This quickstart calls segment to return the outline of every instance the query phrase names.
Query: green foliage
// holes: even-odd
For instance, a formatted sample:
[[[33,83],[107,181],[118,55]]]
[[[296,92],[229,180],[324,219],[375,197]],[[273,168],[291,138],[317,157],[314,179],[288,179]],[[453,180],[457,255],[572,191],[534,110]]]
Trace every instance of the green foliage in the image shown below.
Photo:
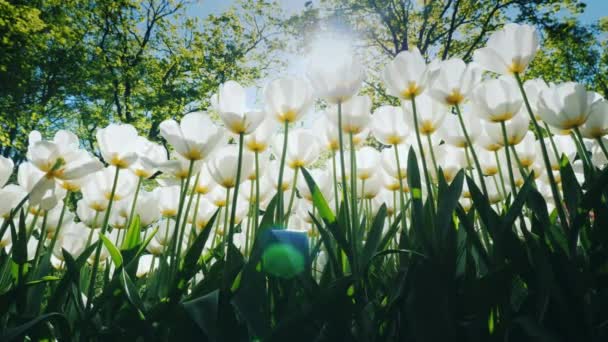
[[[207,109],[210,97],[222,82],[233,79],[246,84],[262,77],[278,65],[274,51],[283,45],[276,35],[279,24],[280,9],[274,3],[265,1],[240,1],[224,13],[203,18],[187,17],[187,10],[191,3],[185,0],[107,0],[29,1],[24,4],[2,0],[0,4],[0,97],[0,154],[13,157],[18,163],[24,156],[29,132],[35,129],[47,136],[59,129],[70,129],[80,136],[91,151],[95,151],[94,136],[96,129],[117,121],[131,123],[151,139],[158,139],[158,126],[163,120],[193,111]]]

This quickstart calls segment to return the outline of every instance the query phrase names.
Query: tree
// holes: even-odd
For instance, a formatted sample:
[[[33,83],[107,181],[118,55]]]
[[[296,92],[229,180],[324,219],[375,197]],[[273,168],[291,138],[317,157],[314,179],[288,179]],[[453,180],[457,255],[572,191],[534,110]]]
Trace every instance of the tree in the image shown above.
[[[93,0],[12,1],[0,0],[0,76],[0,153],[22,160],[27,144],[27,133],[35,128],[48,136],[61,127],[75,130],[90,150],[95,151],[94,136],[97,129],[111,122],[123,122],[133,124],[152,139],[157,139],[159,125],[164,119],[207,108],[209,99],[220,83],[230,79],[236,79],[246,84],[264,76],[278,64],[274,53],[283,43],[279,40],[280,10],[275,3],[267,1],[239,1],[225,13],[202,19],[188,16],[186,10],[191,3],[185,0]]]
[[[530,23],[538,27],[544,39],[543,46],[545,50],[532,67],[543,68],[542,74],[551,79],[561,80],[570,79],[592,84],[590,77],[599,64],[599,43],[595,37],[595,29],[576,22],[572,17],[584,10],[585,4],[576,0],[563,1],[549,0],[483,0],[477,1],[459,0],[323,0],[318,8],[308,4],[306,10],[290,19],[288,23],[292,32],[300,36],[305,32],[304,41],[311,39],[305,35],[316,35],[315,28],[323,26],[344,31],[358,43],[363,60],[370,68],[366,92],[372,95],[376,104],[394,101],[387,97],[377,74],[389,60],[402,51],[416,46],[429,60],[437,58],[441,60],[454,57],[470,61],[475,50],[483,46],[491,33],[509,21]],[[530,72],[530,75],[541,75],[541,70]],[[565,70],[571,70],[567,76]]]

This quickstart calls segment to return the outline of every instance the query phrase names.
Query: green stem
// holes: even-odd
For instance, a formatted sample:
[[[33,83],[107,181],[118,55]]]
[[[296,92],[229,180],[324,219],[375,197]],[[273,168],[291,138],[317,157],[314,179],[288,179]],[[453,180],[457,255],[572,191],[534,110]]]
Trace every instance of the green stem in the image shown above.
[[[560,154],[556,146],[553,136],[547,123],[543,122],[544,127],[547,132],[547,135],[549,139],[550,143],[551,146],[555,157],[559,164],[560,156]],[[542,136],[543,135],[539,136],[542,137]]]
[[[338,215],[339,207],[339,198],[338,185],[337,176],[336,159],[336,155],[335,151],[333,151],[332,156],[332,168],[333,178],[334,198],[334,203],[335,211],[336,215]]]
[[[438,176],[439,170],[434,151],[432,144],[431,135],[427,133],[426,137],[429,150],[431,156],[431,160],[433,164],[434,170],[436,175]]]
[[[294,175],[292,183],[292,191],[290,195],[290,200],[289,200],[287,212],[286,211],[284,219],[286,226],[289,222],[289,217],[291,214],[292,209],[294,202],[296,190],[296,185],[299,169],[297,166],[294,172]]]
[[[576,128],[573,128],[574,134],[575,139],[574,139],[579,148],[578,152],[579,152],[581,158],[584,164],[586,164],[589,170],[593,171],[593,166],[587,154],[587,152],[584,143],[583,137],[578,127],[574,127]]]
[[[67,207],[67,203],[72,193],[69,191],[67,191],[65,199],[63,203],[57,226],[54,233],[49,249],[52,252],[48,255],[50,256],[51,255],[55,245],[61,229],[65,212]]]
[[[101,255],[102,245],[101,241],[99,241],[96,248],[95,255],[93,261],[91,276],[88,289],[86,310],[87,312],[90,308],[94,298],[94,290],[95,286],[96,278],[98,272],[100,255]],[[108,228],[108,224],[116,190],[118,180],[119,176],[120,168],[116,167],[114,178],[109,201],[108,206],[106,210],[101,228],[100,234],[104,236]]]
[[[597,139],[598,143],[606,159],[608,160],[608,151],[604,143],[603,142],[601,137],[600,137],[598,138]]]
[[[359,218],[358,214],[357,195],[357,178],[355,146],[354,147],[353,133],[349,133],[350,153],[350,163],[351,198],[351,203],[352,217],[354,221],[351,222],[352,226],[352,231],[351,235],[354,245],[357,246],[358,240]],[[353,248],[353,253],[355,250]]]
[[[224,214],[223,235],[222,240],[224,244],[226,242],[228,226],[229,222],[229,216],[230,212],[229,210],[230,192],[230,188],[226,188],[226,192],[225,207],[224,205],[225,210]]]
[[[511,185],[513,196],[513,200],[517,193],[517,189],[515,183],[512,166],[510,156],[509,146],[510,146],[507,134],[505,122],[501,121],[500,123],[503,137],[504,147],[505,154],[507,162],[507,166],[509,174],[510,185]]]
[[[283,191],[282,187],[284,166],[285,166],[286,153],[288,140],[288,134],[289,122],[285,120],[284,127],[284,137],[281,157],[279,169],[279,173],[277,191],[278,189],[277,206],[277,212],[276,216],[278,224],[282,224],[283,214]]]
[[[507,193],[506,187],[501,165],[500,160],[498,153],[498,151],[494,151],[494,153],[497,165],[499,175],[501,182],[501,186],[504,198],[506,199]]]
[[[402,231],[405,232],[406,223],[405,206],[404,192],[403,179],[401,171],[401,167],[400,160],[398,152],[397,145],[393,145],[393,149],[395,153],[395,159],[396,159],[398,179],[400,188],[399,190],[399,199],[400,205],[401,219]],[[395,210],[395,215],[397,214],[397,210]]]
[[[127,229],[130,228],[133,218],[135,211],[137,201],[141,186],[143,182],[143,177],[139,176],[138,181],[135,192],[132,205],[131,208],[128,222],[126,226]]]
[[[427,163],[420,136],[418,124],[418,119],[416,105],[415,97],[412,97],[411,101],[413,114],[415,132],[416,134],[416,138],[422,161],[427,190],[429,201],[431,208],[431,212],[434,213],[435,211],[435,205],[434,203],[432,186],[428,171]]]
[[[340,158],[341,176],[341,180],[342,194],[343,198],[342,200],[344,208],[344,216],[346,219],[346,230],[347,234],[352,233],[351,229],[350,218],[350,212],[348,203],[348,199],[346,177],[345,167],[344,150],[344,145],[342,127],[342,103],[338,101],[338,126],[339,148]],[[339,211],[335,214],[339,215]]]
[[[521,162],[521,161],[515,148],[515,146],[511,145],[510,146],[511,152],[512,152],[519,170],[522,176],[522,177],[526,178],[527,177],[527,173]]]
[[[170,278],[172,278],[174,273],[177,268],[177,259],[180,257],[177,253],[177,246],[182,243],[178,239],[180,235],[180,225],[182,217],[183,209],[186,195],[189,189],[190,180],[195,161],[194,160],[190,160],[188,172],[185,182],[180,192],[180,197],[177,215],[176,218],[175,227],[171,243],[171,269]]]
[[[253,220],[254,218],[254,224],[253,237],[255,240],[255,233],[257,232],[259,223],[260,201],[260,186],[259,163],[259,154],[256,150],[254,154],[255,162],[255,210]]]
[[[188,199],[188,201],[186,205],[186,209],[182,216],[183,216],[183,220],[180,229],[179,234],[179,238],[177,242],[177,259],[181,256],[183,241],[187,224],[188,215],[191,207],[194,196],[191,194]],[[200,176],[200,172],[198,172],[194,182],[195,186],[198,184]],[[186,195],[189,190],[189,181],[186,182],[186,187],[184,191]],[[195,222],[196,218],[194,215],[193,222]]]
[[[467,147],[470,149],[477,172],[480,179],[481,184],[483,192],[487,195],[487,189],[478,157],[475,151],[471,140],[463,120],[461,111],[458,105],[455,105],[455,107],[459,121],[467,143]]]
[[[237,170],[235,184],[235,189],[233,195],[232,205],[230,218],[230,222],[228,232],[228,243],[226,247],[226,267],[230,267],[228,266],[231,265],[231,259],[232,253],[228,250],[233,243],[233,237],[235,225],[238,196],[239,189],[241,178],[241,170],[243,150],[244,140],[244,133],[239,133],[239,141],[237,165]],[[230,279],[229,272],[224,272],[223,279],[223,288],[225,291],[229,290],[230,285],[228,282]],[[287,137],[287,131],[286,134]]]
[[[36,249],[34,258],[33,260],[34,264],[34,268],[35,270],[39,263],[38,259],[40,255],[43,246],[46,239],[46,228],[48,215],[48,211],[45,211],[43,218],[42,225],[40,233],[39,241]]]
[[[545,166],[555,204],[563,228],[567,230],[568,224],[562,203],[560,194],[557,188],[557,184],[555,181],[546,147],[541,133],[540,127],[535,117],[524,89],[522,81],[519,74],[515,73],[514,75],[516,79],[524,100],[524,102],[531,120],[538,136]]]

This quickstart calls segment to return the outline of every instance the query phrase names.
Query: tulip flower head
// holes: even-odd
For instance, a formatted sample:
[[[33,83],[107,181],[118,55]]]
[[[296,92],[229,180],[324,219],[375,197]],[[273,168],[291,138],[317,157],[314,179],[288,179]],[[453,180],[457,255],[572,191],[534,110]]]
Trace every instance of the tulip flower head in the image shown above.
[[[8,181],[13,171],[14,165],[13,161],[11,159],[1,156],[0,157],[0,188],[4,187],[4,186]]]
[[[372,103],[370,98],[366,95],[362,96],[355,96],[343,103],[341,108],[342,112],[342,126],[341,128],[344,133],[360,134],[366,127],[371,119],[371,109]],[[338,127],[338,110],[334,107],[331,111],[332,115],[328,118]]]
[[[304,80],[297,78],[284,78],[271,81],[264,90],[264,95],[267,113],[281,123],[293,123],[302,117],[308,110],[312,104],[312,91],[308,83]]]
[[[225,188],[233,188],[239,181],[239,183],[245,180],[245,175],[249,173],[253,167],[253,155],[245,152],[243,155],[241,166],[241,178],[237,180],[238,158],[238,149],[236,145],[228,145],[219,149],[208,162],[207,165],[208,170],[215,182]]]
[[[416,100],[418,120],[418,126],[420,134],[425,135],[430,135],[437,131],[442,124],[448,112],[448,108],[443,103],[438,101],[426,94],[419,95]],[[402,101],[402,108],[406,115],[405,116],[410,127],[414,127],[414,118],[412,106],[408,103]]]
[[[277,129],[277,122],[271,118],[265,118],[257,128],[251,133],[245,136],[245,146],[249,151],[256,152],[260,153],[266,151],[272,138],[275,133]]]
[[[264,112],[261,111],[249,110],[246,104],[246,96],[244,88],[238,83],[234,81],[229,81],[220,85],[217,98],[216,108],[222,121],[227,129],[234,134],[248,134],[254,131],[261,123],[264,119]]]
[[[292,130],[289,134],[290,138],[289,138],[286,150],[286,165],[293,169],[300,167],[305,167],[311,164],[319,157],[320,147],[317,142],[315,134],[310,130],[302,128]],[[273,151],[277,159],[281,156],[282,144],[284,138],[284,134],[280,134],[275,137],[273,145]]]
[[[446,60],[440,63],[439,70],[436,74],[429,91],[429,95],[438,101],[446,105],[458,105],[464,102],[469,96],[473,89],[481,80],[481,75],[482,71],[479,66],[473,63],[466,64],[461,59],[455,58]]]
[[[159,170],[159,165],[167,161],[167,153],[164,147],[158,144],[151,142],[144,137],[138,136],[136,142],[136,146],[135,151],[138,158],[130,167],[134,174],[139,177],[146,178],[150,177]]]
[[[603,99],[593,103],[588,117],[585,123],[580,128],[581,134],[586,138],[593,139],[597,139],[604,136],[608,134],[608,101]]]
[[[209,156],[218,143],[222,140],[223,132],[215,125],[212,122],[205,113],[199,112],[186,114],[178,124],[175,120],[165,120],[160,125],[161,136],[167,140],[175,150],[178,153],[186,159],[193,161],[205,159]]]
[[[376,109],[372,117],[371,128],[373,135],[377,140],[386,145],[399,145],[405,142],[406,138],[408,135],[408,128],[405,120],[403,111],[400,107],[394,106],[381,106]]]
[[[473,55],[473,60],[482,67],[487,70],[503,75],[516,73],[521,74],[526,70],[529,64],[536,54],[539,48],[539,39],[537,31],[533,26],[510,23],[505,25],[502,29],[493,33],[488,40],[485,47],[475,51]]]
[[[513,80],[505,78],[491,79],[483,82],[473,90],[472,101],[472,111],[482,119],[487,121],[496,122],[500,122],[509,120],[520,112],[523,103],[523,99],[517,86]]]
[[[364,69],[356,57],[352,48],[345,37],[339,37],[342,39],[337,39],[333,37],[324,37],[314,42],[309,59],[309,63],[307,76],[311,83],[317,96],[327,100],[330,103],[335,104],[346,101],[356,94],[362,84],[365,77]]]
[[[97,131],[96,137],[100,152],[106,162],[110,165],[119,168],[128,168],[131,164],[137,160],[136,145],[138,135],[136,130],[132,125],[126,124],[110,124],[110,125]]]
[[[389,94],[404,100],[409,100],[419,95],[425,90],[429,83],[433,78],[433,69],[427,65],[423,56],[417,48],[401,52],[387,65],[382,74],[384,82]]]
[[[592,104],[597,100],[595,93],[587,91],[584,85],[573,82],[567,82],[549,88],[542,91],[539,96],[538,103],[538,114],[544,122],[551,126],[564,130],[578,127],[584,124],[591,113]]]

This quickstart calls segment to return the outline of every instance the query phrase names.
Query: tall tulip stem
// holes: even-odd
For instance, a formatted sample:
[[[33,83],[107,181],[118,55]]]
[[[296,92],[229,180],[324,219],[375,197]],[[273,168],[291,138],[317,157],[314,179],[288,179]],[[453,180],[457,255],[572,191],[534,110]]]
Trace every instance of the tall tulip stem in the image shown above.
[[[260,174],[259,163],[259,152],[255,150],[254,154],[255,166],[255,210],[253,215],[254,227],[254,234],[251,235],[255,238],[255,233],[257,233],[258,225],[260,202]]]
[[[344,152],[344,139],[342,131],[342,103],[338,101],[338,126],[339,148],[340,155],[341,177],[341,183],[343,199],[342,198],[344,209],[344,216],[346,220],[346,231],[349,236],[349,238],[351,245],[351,250],[354,246],[352,233],[353,235],[352,227],[350,221],[351,218],[349,209],[347,188],[346,177],[345,165]],[[338,211],[335,215],[341,215]]]
[[[296,188],[297,179],[299,171],[299,167],[295,167],[294,175],[292,183],[292,190],[291,192],[287,210],[285,214],[284,219],[286,226],[289,222],[289,217],[290,217],[295,198]]]
[[[464,135],[467,142],[467,148],[469,148],[475,164],[475,167],[477,171],[483,191],[486,196],[488,195],[487,189],[478,157],[471,140],[463,120],[459,105],[455,105],[455,107],[459,121],[461,127]]]
[[[573,129],[575,140],[577,144],[579,147],[579,152],[581,160],[586,164],[589,169],[589,170],[593,170],[593,166],[587,154],[587,150],[586,150],[584,142],[583,137],[578,127],[573,128]]]
[[[405,233],[406,226],[405,205],[404,193],[403,178],[401,171],[401,165],[399,155],[397,148],[397,145],[393,145],[393,149],[395,153],[395,157],[397,166],[397,172],[399,183],[399,200],[401,216],[401,220],[402,232]],[[395,215],[399,211],[395,210]],[[393,198],[395,201],[395,196]]]
[[[96,248],[94,257],[93,262],[92,271],[88,289],[86,310],[87,312],[90,308],[94,298],[94,291],[97,274],[99,266],[99,261],[101,253],[102,247],[101,241],[99,241]],[[116,190],[119,176],[120,168],[116,167],[114,178],[109,201],[108,206],[105,213],[103,222],[101,228],[100,234],[103,235],[107,232],[108,224]]]
[[[187,222],[188,215],[191,207],[194,196],[191,194],[186,205],[186,209],[182,216],[183,216],[183,220],[180,228],[178,241],[177,246],[177,257],[181,256],[182,243],[184,238]],[[200,172],[198,172],[194,182],[195,186],[198,184],[200,176]],[[184,191],[186,195],[189,190],[189,178],[186,184],[186,188]],[[197,219],[194,215],[193,222]],[[190,177],[192,170],[190,170]]]
[[[126,227],[128,230],[130,227],[134,216],[136,205],[141,186],[143,182],[143,177],[139,176],[138,181],[134,195],[133,201],[131,206],[129,218]]]
[[[239,141],[236,178],[234,191],[232,201],[232,205],[230,217],[230,221],[228,231],[228,236],[226,250],[226,268],[231,267],[231,256],[230,247],[233,242],[233,237],[235,225],[236,213],[236,209],[237,205],[239,188],[241,177],[241,169],[243,152],[244,138],[244,133],[239,133]],[[230,284],[228,284],[229,278],[229,272],[224,272],[223,280],[224,290],[228,289]],[[285,153],[285,147],[283,153],[283,161],[284,163]],[[285,134],[287,137],[287,130]]]
[[[351,198],[352,222],[351,220],[352,228],[352,235],[353,243],[356,243],[355,237],[358,235],[359,218],[358,214],[357,193],[357,175],[356,156],[353,135],[353,133],[349,133],[350,155],[350,170],[351,192]]]
[[[188,172],[185,182],[180,192],[180,197],[177,215],[176,217],[175,228],[173,234],[171,246],[171,267],[174,272],[176,266],[178,257],[177,250],[177,245],[182,243],[178,241],[180,234],[180,225],[182,217],[184,206],[185,198],[189,188],[190,180],[194,166],[195,160],[190,160]]]
[[[597,137],[598,144],[600,147],[606,159],[608,160],[608,150],[603,142],[601,137],[599,137],[598,139]]]
[[[420,136],[417,113],[415,97],[411,97],[411,102],[413,115],[415,132],[416,134],[416,138],[422,161],[427,190],[430,205],[433,213],[435,212],[435,210],[431,180],[428,171],[427,163]]]
[[[288,134],[289,122],[286,120],[284,123],[284,137],[282,150],[280,163],[279,170],[278,182],[277,187],[278,194],[277,203],[277,212],[276,217],[279,224],[283,224],[283,188],[282,190],[283,176],[285,163],[287,147],[288,139]]]
[[[562,227],[567,228],[568,224],[562,203],[560,194],[557,188],[557,184],[554,177],[551,166],[547,151],[538,122],[533,112],[525,91],[523,87],[523,83],[519,74],[515,73],[514,75],[516,79],[524,100],[524,102],[530,118],[532,122],[539,140],[548,178],[555,204]]]
[[[512,189],[513,196],[515,196],[517,192],[517,190],[514,178],[512,165],[510,155],[509,146],[510,146],[508,138],[506,129],[506,125],[504,121],[501,121],[500,124],[502,132],[504,145],[505,154],[507,163],[507,167],[509,175],[510,184]]]

